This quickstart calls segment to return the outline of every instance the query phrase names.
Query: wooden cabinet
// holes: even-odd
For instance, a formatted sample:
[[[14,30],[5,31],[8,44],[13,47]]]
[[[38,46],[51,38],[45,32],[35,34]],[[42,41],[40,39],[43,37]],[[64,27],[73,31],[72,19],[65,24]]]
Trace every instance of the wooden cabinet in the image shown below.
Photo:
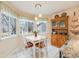
[[[58,17],[54,19],[51,20],[52,24],[52,31],[51,40],[51,44],[59,48],[65,43],[68,38],[68,16],[64,16],[66,17]]]

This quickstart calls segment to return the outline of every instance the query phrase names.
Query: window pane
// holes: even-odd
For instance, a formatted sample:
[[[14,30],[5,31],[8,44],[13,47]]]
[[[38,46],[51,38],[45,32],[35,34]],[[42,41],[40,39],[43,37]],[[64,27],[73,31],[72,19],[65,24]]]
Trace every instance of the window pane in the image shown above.
[[[33,22],[28,22],[28,32],[32,32],[33,30]]]
[[[28,22],[25,22],[25,32],[27,32],[27,26]]]
[[[10,29],[10,34],[16,34],[16,18],[10,17],[10,27],[9,25]]]
[[[46,24],[44,23],[43,22],[41,26],[42,32],[46,32]]]
[[[4,33],[8,33],[9,31],[9,16],[6,15],[2,13],[1,16],[2,22],[1,20],[2,26],[2,32]]]
[[[20,21],[20,33],[24,33],[27,32],[27,23],[29,22],[25,21]]]
[[[24,21],[20,21],[20,33],[24,33],[25,31],[25,25]]]
[[[39,33],[43,33],[46,32],[46,23],[41,22],[37,25],[38,27],[38,29]]]

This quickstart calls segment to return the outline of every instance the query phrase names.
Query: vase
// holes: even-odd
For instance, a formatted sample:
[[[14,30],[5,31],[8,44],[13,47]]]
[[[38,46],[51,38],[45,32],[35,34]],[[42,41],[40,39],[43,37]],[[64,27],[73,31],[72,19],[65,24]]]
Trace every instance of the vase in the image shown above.
[[[35,32],[35,37],[37,37],[37,32]]]

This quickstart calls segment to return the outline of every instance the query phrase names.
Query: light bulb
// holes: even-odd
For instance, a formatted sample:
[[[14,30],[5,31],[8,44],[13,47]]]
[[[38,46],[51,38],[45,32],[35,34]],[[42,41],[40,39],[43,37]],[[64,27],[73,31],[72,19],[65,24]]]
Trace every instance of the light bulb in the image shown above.
[[[38,17],[42,17],[42,14],[39,14]]]
[[[37,16],[36,18],[35,16],[35,20],[38,20]]]

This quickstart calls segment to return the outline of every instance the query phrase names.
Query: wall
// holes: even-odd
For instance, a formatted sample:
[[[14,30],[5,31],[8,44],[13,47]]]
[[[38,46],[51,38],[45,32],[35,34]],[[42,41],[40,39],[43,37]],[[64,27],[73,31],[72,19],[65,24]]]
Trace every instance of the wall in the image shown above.
[[[0,41],[0,57],[6,57],[13,52],[14,52],[14,50],[18,48],[19,50],[21,46],[21,42],[20,44],[21,40],[16,38],[16,36],[14,36],[10,38],[6,38],[5,40]]]
[[[5,57],[11,53],[13,50],[14,52],[14,49],[18,48],[22,48],[23,46],[23,42],[22,37],[18,36],[15,36],[1,41],[0,42],[0,57]],[[59,14],[59,15],[64,12],[67,12],[68,17],[69,15],[69,21],[68,19],[69,25],[69,31],[71,29],[70,25],[72,22],[71,21],[73,17],[74,13],[75,10],[78,20],[79,20],[79,16],[78,18],[79,14],[79,7],[75,7],[73,8],[69,8],[71,9],[64,10],[60,12],[56,13],[52,15],[52,19],[54,16],[54,15]],[[49,19],[48,22],[48,37],[51,38],[51,19]],[[19,34],[18,31],[19,29],[18,28],[19,26],[17,24],[17,34]],[[0,4],[0,6],[1,6],[1,5]],[[79,24],[79,23],[78,22],[78,24]]]
[[[16,31],[17,35],[13,36],[10,36],[6,38],[3,39],[5,40],[1,40],[1,34],[2,36],[1,28],[1,24],[0,27],[0,57],[6,57],[10,54],[15,50],[17,49],[21,49],[23,46],[23,41],[21,36],[19,36],[19,23],[18,25],[19,20],[18,22],[19,19],[17,18],[17,22]],[[7,5],[0,2],[0,11],[3,10],[15,16],[15,17],[18,17],[18,14],[8,7]],[[1,17],[0,19],[1,21]]]

